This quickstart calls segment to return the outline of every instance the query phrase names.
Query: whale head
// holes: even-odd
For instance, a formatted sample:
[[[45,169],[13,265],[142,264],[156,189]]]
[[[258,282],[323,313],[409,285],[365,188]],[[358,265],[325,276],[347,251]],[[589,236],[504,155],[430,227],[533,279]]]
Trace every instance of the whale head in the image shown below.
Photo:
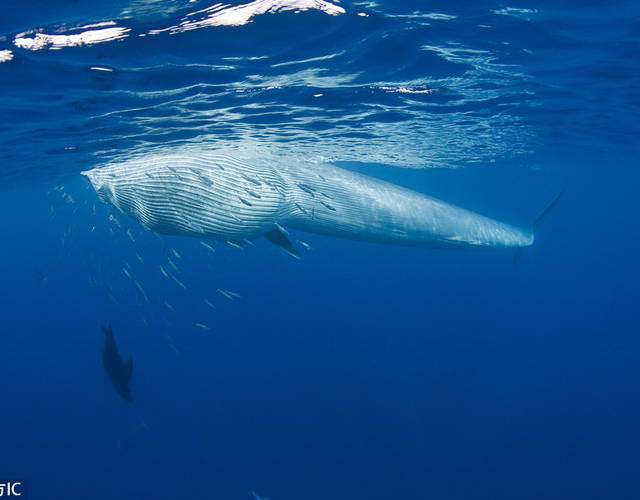
[[[113,204],[114,200],[114,186],[113,182],[109,182],[113,174],[108,171],[108,168],[95,168],[90,170],[81,172],[81,175],[86,176],[89,180],[92,186],[102,201],[105,201]]]
[[[175,154],[151,154],[111,163],[81,173],[89,180],[102,201],[112,205],[147,228],[159,233],[217,239],[224,241],[238,241],[263,235],[274,229],[274,223],[281,219],[287,210],[285,191],[286,187],[274,169],[264,166],[257,167],[223,155],[201,153]]]

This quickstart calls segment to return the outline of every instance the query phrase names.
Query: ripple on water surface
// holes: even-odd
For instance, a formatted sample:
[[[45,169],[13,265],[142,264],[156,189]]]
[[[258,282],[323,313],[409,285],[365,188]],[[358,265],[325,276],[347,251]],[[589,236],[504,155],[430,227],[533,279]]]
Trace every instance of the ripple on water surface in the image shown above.
[[[41,14],[46,24],[23,26],[20,32],[0,33],[0,71],[6,97],[0,116],[0,155],[4,177],[32,172],[75,172],[113,156],[159,144],[249,144],[272,148],[306,158],[378,162],[409,167],[453,167],[483,164],[528,153],[539,144],[540,126],[549,116],[541,113],[541,96],[555,91],[540,78],[539,55],[546,38],[554,38],[547,20],[554,16],[543,9],[483,5],[462,8],[443,4],[429,11],[421,2],[340,3],[317,0],[262,0],[231,4],[191,1],[137,0],[118,3],[95,11],[63,11],[57,23],[50,23],[52,13]],[[553,60],[546,58],[544,64],[554,69]]]

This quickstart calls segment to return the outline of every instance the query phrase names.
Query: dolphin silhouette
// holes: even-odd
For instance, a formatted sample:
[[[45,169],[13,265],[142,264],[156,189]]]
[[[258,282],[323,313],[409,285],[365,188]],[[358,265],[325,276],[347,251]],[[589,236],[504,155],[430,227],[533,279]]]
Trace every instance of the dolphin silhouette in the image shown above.
[[[311,164],[269,157],[259,157],[248,160],[232,155],[183,149],[159,154],[148,154],[83,172],[89,179],[100,198],[137,220],[145,227],[159,233],[216,239],[238,246],[251,239],[264,236],[290,254],[298,255],[288,238],[286,228],[338,237],[375,242],[428,247],[467,247],[518,248],[530,246],[534,241],[533,229],[527,230],[509,225],[420,193],[384,181],[327,164]]]
[[[129,402],[133,401],[129,386],[133,368],[133,361],[131,356],[124,363],[118,351],[111,325],[101,327],[104,334],[103,361],[103,365],[117,393],[124,399]]]

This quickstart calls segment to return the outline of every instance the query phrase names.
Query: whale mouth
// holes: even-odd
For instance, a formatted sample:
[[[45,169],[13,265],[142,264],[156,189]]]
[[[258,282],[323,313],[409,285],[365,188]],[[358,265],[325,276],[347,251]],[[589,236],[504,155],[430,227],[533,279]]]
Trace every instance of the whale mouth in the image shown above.
[[[80,172],[80,174],[88,178],[96,192],[101,188],[103,183],[99,178],[100,176],[96,175],[97,173],[95,169],[91,169],[93,170],[89,170]]]
[[[91,169],[91,170],[79,172],[84,176],[88,178],[92,186],[100,199],[104,201],[109,201],[112,196],[112,188],[103,172],[100,171],[100,169]]]

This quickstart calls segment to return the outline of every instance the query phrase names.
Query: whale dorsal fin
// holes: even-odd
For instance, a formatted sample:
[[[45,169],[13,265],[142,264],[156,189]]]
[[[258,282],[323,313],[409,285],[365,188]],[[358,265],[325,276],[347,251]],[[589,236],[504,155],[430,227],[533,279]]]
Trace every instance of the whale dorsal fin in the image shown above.
[[[133,361],[132,357],[129,357],[126,362],[124,366],[124,371],[126,382],[128,384],[130,380],[132,375],[133,365]]]
[[[297,259],[301,258],[300,257],[296,249],[291,242],[288,237],[280,227],[276,227],[265,234],[265,238],[282,249],[288,254]]]

